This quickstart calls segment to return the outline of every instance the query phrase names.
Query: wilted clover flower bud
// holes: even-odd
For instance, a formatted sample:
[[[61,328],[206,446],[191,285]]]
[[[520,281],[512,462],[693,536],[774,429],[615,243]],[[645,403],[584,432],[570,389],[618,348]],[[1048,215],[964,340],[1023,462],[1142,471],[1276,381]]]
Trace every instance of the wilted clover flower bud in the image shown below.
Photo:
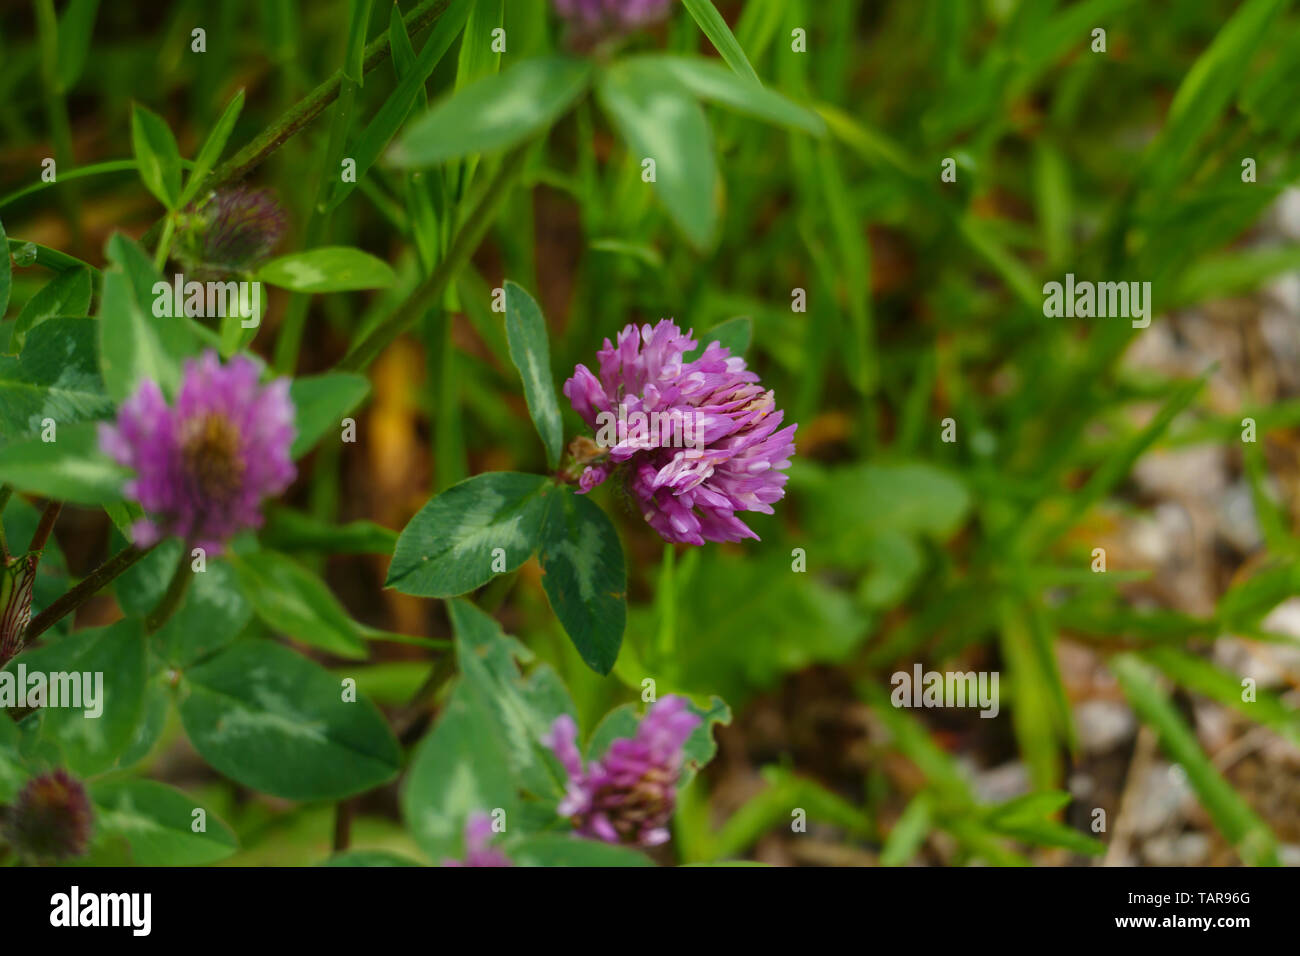
[[[83,786],[63,770],[32,778],[20,792],[14,804],[5,811],[3,829],[6,839],[21,856],[40,861],[56,861],[85,854],[90,839],[92,824],[91,806]]]
[[[182,215],[179,222],[175,255],[189,273],[200,278],[213,278],[250,271],[266,259],[284,235],[286,224],[285,216],[270,190],[238,187],[213,193],[196,205],[191,205]]]
[[[688,709],[687,699],[672,694],[659,700],[641,721],[635,737],[616,739],[601,758],[589,762],[584,769],[576,744],[577,732],[573,719],[566,714],[556,718],[544,743],[551,747],[569,775],[566,795],[558,808],[559,815],[571,818],[578,834],[604,841],[649,847],[661,844],[670,839],[667,827],[675,806],[676,788],[685,757],[683,745],[702,720]]]
[[[661,20],[667,15],[671,0],[554,0],[555,10],[568,24],[570,44],[579,48],[591,47],[609,40],[614,40]]]
[[[30,619],[33,587],[39,554],[30,553],[0,564],[0,667],[21,652],[23,637]]]
[[[441,864],[445,867],[506,867],[513,866],[513,862],[501,851],[488,847],[494,835],[492,820],[486,813],[475,813],[470,816],[466,824],[464,840],[466,849],[465,861],[447,859]]]

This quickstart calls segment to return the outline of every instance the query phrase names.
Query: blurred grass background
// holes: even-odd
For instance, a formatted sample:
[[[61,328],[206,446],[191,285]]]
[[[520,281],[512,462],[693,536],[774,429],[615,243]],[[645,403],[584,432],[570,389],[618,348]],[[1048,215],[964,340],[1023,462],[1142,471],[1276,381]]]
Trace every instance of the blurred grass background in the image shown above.
[[[313,556],[294,521],[367,522],[398,530],[432,493],[481,470],[544,468],[489,294],[506,276],[535,291],[549,321],[557,382],[625,324],[669,316],[700,331],[738,314],[754,320],[749,358],[799,429],[790,493],[774,515],[751,521],[763,543],[669,551],[630,507],[606,497],[629,555],[631,616],[615,680],[583,667],[548,610],[533,566],[481,600],[569,681],[587,726],[654,675],[660,689],[723,695],[736,713],[717,762],[683,796],[676,833],[683,861],[739,856],[798,863],[1082,862],[1105,842],[1107,862],[1300,862],[1296,536],[1300,406],[1299,16],[1287,0],[1169,2],[1016,0],[753,0],[717,3],[764,82],[823,111],[833,135],[821,142],[711,110],[722,181],[723,235],[706,255],[685,245],[600,115],[585,104],[552,131],[439,318],[391,346],[371,369],[373,391],[353,445],[322,444],[267,533],[283,548]],[[66,170],[130,156],[129,105],[138,100],[167,119],[188,157],[238,88],[248,97],[230,144],[240,147],[340,66],[345,51],[346,2],[101,3],[79,78],[61,88],[66,53],[40,43],[50,0],[0,5],[0,198],[32,185],[50,155]],[[331,368],[354,335],[407,293],[421,273],[401,176],[377,166],[343,205],[312,223],[330,120],[323,118],[275,152],[248,180],[277,190],[291,223],[282,252],[322,243],[356,245],[394,264],[402,279],[392,291],[311,298],[297,373]],[[110,230],[143,235],[160,211],[129,170],[65,182],[0,206],[7,232],[98,263]],[[238,793],[181,749],[160,747],[151,773],[201,790],[241,835],[241,863],[314,862],[329,844],[328,811]],[[356,554],[313,557],[356,618],[384,631],[445,637],[442,606],[382,591],[385,533],[362,527]],[[1000,671],[1004,706],[996,721],[965,711],[898,711],[888,705],[889,674],[925,668]],[[1123,319],[1045,319],[1041,286],[1068,273],[1094,281],[1151,281],[1155,320],[1143,331]],[[403,704],[428,670],[419,648],[386,648],[359,683],[382,704]],[[554,45],[556,30],[543,0],[506,0],[507,64]],[[406,847],[390,791],[359,806],[353,845]],[[59,530],[70,566],[82,572],[106,551],[109,522],[87,511]],[[691,18],[680,11],[636,44],[715,55]],[[371,117],[396,85],[390,64],[367,74],[355,110]],[[254,349],[271,358],[289,297],[275,289]],[[460,55],[445,56],[427,86],[431,100],[454,85]],[[15,271],[15,308],[39,286],[36,270]],[[389,8],[376,3],[368,37],[387,28]],[[809,834],[791,833],[793,807],[808,810]],[[206,53],[189,52],[193,27],[206,28]],[[1257,701],[1241,701],[1241,677],[1259,681]],[[807,54],[791,50],[793,30],[807,31]],[[1257,422],[1257,442],[1241,441],[1244,417]],[[792,571],[793,549],[805,549],[807,572]],[[806,292],[807,312],[792,311],[794,289]]]

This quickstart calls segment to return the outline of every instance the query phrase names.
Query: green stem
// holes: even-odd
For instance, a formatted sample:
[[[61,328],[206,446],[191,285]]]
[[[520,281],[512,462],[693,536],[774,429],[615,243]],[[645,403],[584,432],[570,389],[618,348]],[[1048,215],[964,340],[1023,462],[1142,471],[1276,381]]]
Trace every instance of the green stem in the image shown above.
[[[369,365],[385,347],[423,315],[426,310],[440,305],[446,289],[478,246],[493,220],[506,194],[521,170],[532,141],[513,148],[503,159],[499,168],[479,201],[464,219],[446,255],[431,274],[398,307],[393,313],[356,344],[339,365],[341,371],[358,371]]]
[[[56,169],[73,166],[72,137],[66,99],[58,80],[58,24],[52,0],[35,0],[34,10],[37,23],[45,106],[53,144]],[[77,214],[79,205],[76,189],[70,189],[60,194],[60,201],[72,231],[74,248],[79,248],[81,240],[81,221]]]
[[[145,620],[145,633],[154,634],[177,610],[187,591],[194,572],[188,550],[182,547],[178,562],[166,591],[156,606],[150,611]]]
[[[496,575],[486,587],[477,602],[482,610],[488,613],[495,613],[504,603],[506,598],[515,585],[518,579],[518,570],[512,572]]]
[[[27,196],[44,190],[61,183],[97,175],[138,170],[138,164],[133,158],[123,160],[110,160],[70,170],[59,170],[56,182],[41,181],[11,192],[0,199],[0,209]],[[182,160],[182,165],[186,167],[193,166],[190,161]]]
[[[327,193],[326,186],[337,172],[347,135],[352,123],[359,84],[345,78],[342,82],[342,92],[333,116],[328,142],[312,195],[316,197]],[[312,297],[306,293],[296,293],[291,296],[276,344],[274,363],[276,371],[291,376],[297,366],[307,313]],[[303,248],[313,249],[319,242],[326,229],[328,214],[323,203],[313,200],[304,235]]]
[[[659,576],[658,589],[659,621],[657,648],[661,669],[665,666],[663,662],[670,661],[675,653],[676,637],[676,611],[675,552],[674,545],[666,542]]]
[[[8,544],[4,529],[3,520],[0,521],[0,562],[8,563],[9,555]],[[9,484],[0,485],[0,520],[4,511],[13,492],[13,487]]]
[[[428,315],[428,366],[434,383],[431,387],[434,411],[434,450],[435,454],[434,491],[438,493],[468,477],[459,392],[459,357],[452,341],[452,314],[445,309],[434,309]]]
[[[25,637],[25,643],[29,644],[64,616],[76,610],[92,596],[122,573],[152,551],[152,547],[142,549],[129,545],[99,566],[73,588],[66,592],[33,618],[29,624]]]
[[[388,222],[397,231],[404,234],[412,230],[410,219],[405,209],[387,195],[379,185],[371,177],[365,176],[358,181],[357,188],[371,203],[375,208]]]
[[[204,195],[228,183],[241,180],[286,142],[316,119],[339,97],[345,77],[342,70],[337,70],[230,159],[206,176],[195,195]],[[452,0],[423,0],[403,21],[411,38],[442,16]],[[367,74],[389,59],[391,54],[388,35],[387,30],[364,48],[363,71]],[[151,242],[160,226],[156,223],[146,235],[145,242]]]
[[[7,241],[9,254],[15,255],[26,247],[30,247],[35,250],[36,258],[32,264],[56,272],[63,272],[71,269],[84,268],[90,273],[97,287],[102,284],[101,271],[82,260],[34,242],[8,237]]]
[[[158,244],[155,254],[154,263],[155,268],[158,272],[162,272],[166,264],[175,229],[175,214],[169,212],[164,222],[163,232]]]
[[[456,673],[455,654],[443,654],[435,663],[425,680],[412,696],[402,711],[394,721],[394,727],[399,739],[404,745],[413,744],[414,740],[406,739],[417,735],[427,703],[435,698],[441,689]]]

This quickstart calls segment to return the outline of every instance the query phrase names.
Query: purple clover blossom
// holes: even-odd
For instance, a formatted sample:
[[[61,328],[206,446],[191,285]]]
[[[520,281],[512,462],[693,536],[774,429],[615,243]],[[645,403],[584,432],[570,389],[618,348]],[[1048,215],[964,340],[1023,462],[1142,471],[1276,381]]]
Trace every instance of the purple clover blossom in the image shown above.
[[[488,847],[493,835],[493,825],[490,817],[483,813],[475,813],[470,816],[466,824],[464,841],[466,848],[466,857],[464,861],[449,859],[443,860],[442,867],[506,867],[513,866],[513,862],[501,851]]]
[[[675,807],[676,787],[684,760],[683,745],[702,719],[688,709],[687,699],[671,694],[659,700],[640,722],[635,737],[616,739],[602,757],[587,764],[585,770],[576,744],[577,727],[568,714],[557,717],[544,743],[552,749],[569,775],[567,791],[557,810],[560,815],[572,819],[577,834],[609,842],[651,847],[669,840],[667,825]]]
[[[764,390],[741,356],[731,356],[729,349],[713,341],[692,361],[682,359],[697,346],[690,332],[683,334],[672,320],[664,319],[653,327],[628,325],[618,334],[616,346],[607,339],[598,354],[600,378],[580,363],[562,388],[575,410],[593,428],[610,427],[612,420],[632,421],[638,413],[653,422],[658,414],[659,430],[618,427],[617,441],[601,442],[608,454],[606,460],[588,465],[578,480],[580,494],[606,481],[618,466],[625,466],[626,482],[648,523],[667,541],[701,545],[706,541],[736,541],[759,537],[734,514],[739,511],[773,512],[771,505],[783,497],[797,424],[778,430],[785,414],[776,408],[773,391]],[[671,448],[662,441],[664,423],[678,423],[691,448]]]
[[[126,492],[154,517],[138,522],[131,531],[135,544],[144,547],[171,533],[212,554],[219,554],[228,540],[241,530],[260,527],[262,499],[283,493],[297,474],[289,452],[294,435],[294,408],[289,398],[287,378],[260,386],[257,365],[241,355],[222,366],[211,349],[198,360],[187,360],[174,406],[168,406],[157,383],[147,379],[121,407],[116,423],[100,425],[99,438],[102,449],[121,465],[134,469],[137,477],[127,483]]]
[[[176,256],[191,273],[201,278],[216,278],[250,271],[268,257],[286,232],[286,218],[271,190],[237,187],[212,193],[206,200],[187,209],[179,232]]]
[[[664,19],[668,15],[672,0],[553,0],[556,11],[568,24],[571,41],[578,47],[590,46],[609,39],[616,39]]]

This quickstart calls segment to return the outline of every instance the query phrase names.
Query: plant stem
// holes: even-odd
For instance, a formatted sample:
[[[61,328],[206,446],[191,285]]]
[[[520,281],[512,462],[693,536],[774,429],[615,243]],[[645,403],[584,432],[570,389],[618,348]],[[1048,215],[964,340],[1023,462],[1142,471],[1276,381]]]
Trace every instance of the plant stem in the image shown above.
[[[230,182],[241,180],[286,142],[320,116],[339,96],[344,78],[342,70],[337,70],[230,159],[206,176],[195,194],[201,196]],[[451,0],[424,0],[403,21],[411,38],[442,16]],[[387,31],[365,47],[362,72],[368,74],[391,56]],[[145,246],[153,241],[162,224],[156,222],[143,239]]]
[[[665,543],[658,584],[659,627],[658,631],[657,650],[660,670],[665,666],[664,662],[670,661],[674,655],[676,640],[676,607],[677,599],[675,577],[675,552],[673,543]]]
[[[177,564],[166,591],[156,606],[150,611],[145,620],[145,632],[151,634],[160,629],[178,608],[186,593],[194,572],[188,550],[182,547]]]
[[[502,574],[497,574],[484,590],[478,602],[479,606],[488,613],[495,613],[501,606],[518,580],[518,568],[516,571]]]
[[[352,121],[359,84],[349,79],[344,79],[331,125],[327,147],[322,155],[322,164],[312,196],[317,197],[329,192],[326,187],[332,184]],[[296,293],[291,296],[276,344],[274,365],[277,372],[292,375],[297,365],[307,313],[312,297],[309,293]],[[313,198],[304,235],[303,247],[309,249],[316,247],[325,231],[329,214],[323,202]]]
[[[156,249],[154,261],[155,268],[159,273],[163,270],[167,262],[176,222],[175,213],[169,212],[164,221],[163,232]]]
[[[455,654],[443,654],[437,661],[424,681],[393,721],[395,733],[404,746],[415,742],[408,738],[416,735],[426,709],[425,705],[437,696],[438,692],[454,675],[456,671]]]
[[[427,309],[440,305],[443,294],[462,266],[468,261],[491,224],[502,201],[522,167],[532,140],[513,148],[503,159],[499,168],[478,202],[465,218],[446,255],[431,274],[392,313],[353,348],[338,366],[339,370],[356,371],[363,369],[393,340],[424,314]]]
[[[56,170],[73,167],[72,136],[65,92],[58,79],[58,23],[52,0],[35,0],[34,11],[37,27],[46,114],[50,127]],[[68,220],[73,239],[73,247],[80,251],[81,241],[81,220],[78,214],[78,188],[71,187],[60,194],[59,201]]]
[[[0,198],[0,209],[27,196],[53,187],[59,184],[90,176],[128,171],[138,170],[138,163],[132,158],[122,160],[111,160],[69,170],[58,169],[58,179],[53,182],[39,181],[14,191]],[[182,165],[189,166],[190,162],[182,159]]]
[[[30,551],[42,551],[45,547],[62,507],[62,503],[57,501],[48,501],[43,511],[38,526],[35,531],[28,549]]]
[[[5,509],[12,494],[13,488],[10,484],[0,485],[0,518],[1,520]],[[0,521],[0,562],[8,563],[9,555],[7,540],[2,520]]]
[[[453,315],[444,308],[431,310],[426,324],[428,349],[427,364],[433,380],[431,387],[434,410],[434,492],[439,493],[469,476],[459,393],[459,357],[452,341]]]
[[[88,599],[151,551],[153,547],[141,549],[130,544],[99,566],[80,582],[57,599],[30,621],[25,637],[25,643],[29,644],[56,622],[85,603]]]
[[[345,851],[349,848],[350,842],[352,814],[352,800],[343,800],[336,804],[333,838],[333,852],[337,853]]]
[[[35,261],[25,265],[35,265],[54,272],[63,272],[70,269],[83,268],[88,271],[97,287],[102,283],[102,272],[83,260],[40,244],[11,237],[7,237],[8,252],[14,256],[21,250],[29,248],[36,251]]]

